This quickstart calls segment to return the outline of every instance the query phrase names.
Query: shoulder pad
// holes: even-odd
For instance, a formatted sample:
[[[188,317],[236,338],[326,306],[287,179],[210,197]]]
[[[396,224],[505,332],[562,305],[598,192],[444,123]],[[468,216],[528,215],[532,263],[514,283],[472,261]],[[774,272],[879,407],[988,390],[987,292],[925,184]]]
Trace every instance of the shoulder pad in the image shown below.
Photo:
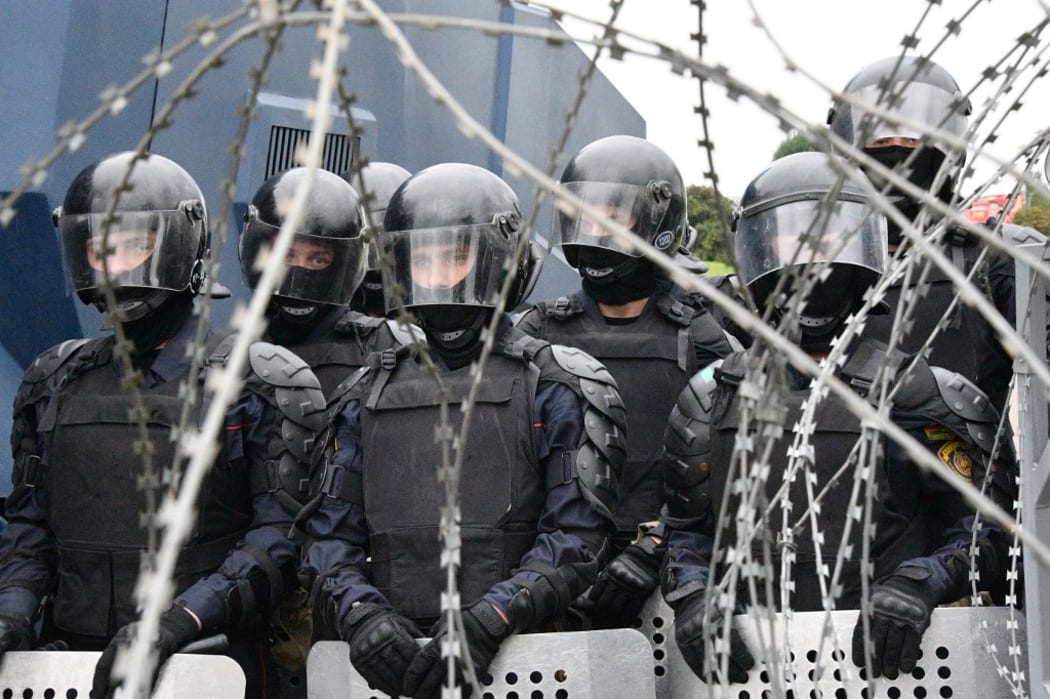
[[[673,526],[687,527],[710,514],[712,502],[709,481],[711,469],[711,425],[715,392],[718,385],[714,374],[723,362],[719,359],[695,374],[680,394],[669,416],[664,435],[664,505],[661,512],[661,520]]]
[[[261,341],[252,344],[249,349],[249,358],[252,372],[259,381],[273,388],[276,406],[286,420],[317,433],[324,425],[326,402],[319,381],[304,360],[287,348]]]
[[[550,345],[549,341],[530,335],[515,326],[502,336],[498,349],[501,354],[510,358],[529,362],[533,362],[542,350]]]
[[[1000,419],[1000,415],[987,396],[972,382],[962,375],[941,367],[930,366],[940,396],[950,411],[965,422],[968,434],[981,449],[990,454],[994,448],[994,442]]]
[[[87,339],[78,339],[74,340],[68,340],[52,347],[38,355],[26,370],[23,379],[24,383],[38,383],[51,377],[65,363],[90,341]]]
[[[277,387],[293,387],[320,388],[320,383],[304,360],[287,348],[263,341],[259,341],[252,344],[249,349],[249,359],[252,372],[265,383]]]
[[[715,372],[724,362],[719,359],[693,375],[686,386],[681,392],[669,418],[665,433],[665,448],[670,454],[683,455],[696,453],[699,448],[698,440],[706,441],[713,407],[713,394],[718,385],[715,379]],[[706,443],[701,450],[707,451]]]
[[[886,366],[892,373],[891,382],[908,358],[906,354],[896,349],[891,350],[884,343],[865,337],[850,355],[839,372],[840,377],[859,395],[875,403],[878,397],[870,394],[880,367]],[[899,389],[893,402],[898,405],[910,405],[914,403],[913,397],[917,390],[924,387],[921,381],[912,386],[911,382]],[[920,361],[913,373],[917,375],[925,369]]]
[[[1007,241],[1014,245],[1021,245],[1047,242],[1047,237],[1036,229],[1015,224],[1006,223],[1001,226],[1002,237]]]
[[[556,364],[578,382],[578,390],[587,403],[594,406],[621,426],[626,423],[626,414],[615,379],[601,362],[582,350],[564,345],[550,344],[551,354]]]
[[[394,340],[396,345],[407,346],[419,343],[426,344],[426,337],[421,328],[413,324],[406,324],[400,321],[393,319],[387,319],[385,323]]]

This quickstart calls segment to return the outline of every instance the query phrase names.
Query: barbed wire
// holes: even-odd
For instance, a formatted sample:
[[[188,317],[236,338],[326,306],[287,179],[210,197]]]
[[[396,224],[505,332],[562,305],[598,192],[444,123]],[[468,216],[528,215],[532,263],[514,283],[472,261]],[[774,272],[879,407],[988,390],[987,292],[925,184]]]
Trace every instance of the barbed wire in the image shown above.
[[[961,211],[1005,176],[1014,180],[1010,204],[1021,190],[1050,199],[1047,183],[1031,172],[1050,139],[1045,130],[1010,157],[989,151],[1031,90],[1045,81],[1050,43],[1042,38],[1047,19],[1023,31],[1007,53],[993,62],[966,96],[991,88],[964,138],[902,117],[880,103],[863,103],[808,72],[783,48],[753,2],[749,3],[755,22],[788,69],[802,75],[836,102],[860,108],[877,120],[891,120],[918,131],[963,168],[960,193],[978,159],[990,162],[996,173],[950,205],[788,107],[780,97],[741,80],[728,67],[705,61],[705,3],[696,0],[698,54],[691,56],[655,38],[638,35],[617,21],[624,0],[609,2],[610,16],[598,20],[536,2],[532,6],[550,9],[553,19],[573,18],[600,33],[592,38],[551,30],[442,15],[388,13],[373,0],[325,0],[309,12],[295,3],[259,0],[213,20],[202,18],[179,43],[144,56],[145,68],[122,84],[106,88],[94,113],[60,127],[56,146],[23,167],[23,179],[0,203],[0,225],[11,223],[16,200],[45,181],[58,159],[75,155],[98,124],[121,113],[151,79],[164,80],[195,46],[210,49],[172,93],[136,146],[140,155],[196,93],[203,75],[224,69],[225,57],[238,45],[254,41],[264,46],[230,151],[231,172],[218,186],[222,196],[213,231],[216,251],[227,243],[229,218],[257,95],[266,81],[267,66],[280,57],[282,32],[292,26],[316,26],[323,59],[310,68],[318,90],[307,115],[312,125],[309,147],[298,154],[298,162],[312,171],[319,167],[331,102],[337,102],[353,134],[361,133],[351,111],[356,97],[338,58],[349,42],[345,24],[376,28],[395,50],[405,69],[455,121],[464,139],[480,142],[498,157],[508,174],[525,179],[534,189],[534,204],[524,224],[530,229],[547,196],[559,212],[596,221],[622,241],[630,241],[683,289],[698,293],[756,339],[762,351],[741,387],[741,425],[749,430],[728,467],[727,483],[738,483],[747,500],[739,510],[721,509],[716,549],[723,545],[723,532],[732,532],[734,548],[726,550],[724,577],[710,592],[725,615],[732,616],[738,582],[744,579],[752,599],[781,597],[789,617],[794,541],[806,528],[818,554],[823,550],[821,508],[828,484],[814,482],[812,438],[821,402],[832,395],[863,424],[862,436],[835,478],[851,476],[846,534],[836,543],[835,568],[818,571],[821,593],[831,608],[845,561],[858,555],[847,544],[853,526],[862,529],[861,565],[870,565],[871,514],[875,499],[870,472],[882,454],[881,438],[897,443],[914,463],[952,488],[985,518],[1013,534],[1011,594],[1015,596],[1020,550],[1050,568],[1050,549],[1022,526],[1020,507],[1005,513],[982,489],[963,484],[889,417],[901,380],[881,366],[873,405],[836,377],[849,341],[863,333],[867,316],[895,282],[916,288],[913,296],[903,296],[892,325],[898,338],[919,313],[931,274],[946,276],[958,293],[947,313],[964,306],[978,313],[995,330],[1012,359],[1026,363],[1037,382],[1050,387],[1047,362],[1005,321],[975,282],[976,269],[962,273],[939,246],[950,225],[962,229],[990,251],[1029,265],[1035,277],[1050,281],[1050,270],[1037,256],[1014,247],[995,230],[969,221]],[[557,183],[555,170],[576,127],[590,84],[604,54],[616,60],[631,55],[649,60],[654,71],[667,70],[698,88],[699,146],[704,149],[723,236],[731,237],[720,194],[710,92],[717,88],[771,115],[785,132],[801,132],[819,148],[840,154],[886,183],[867,192],[876,209],[899,226],[912,252],[895,256],[824,361],[813,360],[749,301],[741,302],[673,264],[661,251],[640,247],[625,228]],[[571,42],[593,49],[544,170],[509,148],[451,94],[407,40],[405,26],[440,31],[470,31],[491,39],[507,35],[556,45]],[[147,520],[165,534],[137,589],[142,621],[138,638],[118,667],[130,696],[142,696],[152,671],[147,640],[170,601],[175,557],[189,530],[199,487],[216,454],[223,413],[240,392],[248,349],[266,327],[263,311],[284,270],[283,258],[302,215],[310,177],[285,217],[248,308],[239,308],[232,322],[239,335],[226,367],[209,372],[207,412],[195,429],[196,384],[188,382],[182,422],[176,435],[185,469],[173,468],[174,493],[159,507],[147,496]],[[498,312],[484,335],[484,346],[458,420],[450,416],[450,397],[438,368],[419,347],[415,353],[433,379],[442,407],[437,432],[444,456],[433,472],[447,494],[440,521],[449,581],[442,609],[452,615],[453,637],[463,632],[455,583],[459,561],[458,484],[475,400],[512,287],[508,279],[495,303]],[[767,608],[759,655],[767,660],[771,686],[780,694],[795,685],[794,669],[781,661],[790,639],[773,640],[772,610]],[[796,425],[782,425],[787,365],[812,378],[812,392]],[[798,296],[786,313],[797,317],[822,276],[813,266],[802,275],[783,274],[779,291],[792,287]],[[140,400],[135,398],[144,468],[141,486],[148,494],[159,491]],[[885,196],[892,187],[921,203],[927,213],[917,221],[906,220]],[[204,363],[204,339],[210,319],[210,296],[202,302],[190,376]],[[930,60],[981,4],[974,0],[954,19],[924,57]],[[773,451],[787,428],[792,433],[790,466],[782,475],[772,472]],[[771,533],[782,548],[781,590],[771,589]],[[913,52],[930,16],[930,2],[900,44]],[[801,479],[808,509],[796,513],[789,493],[794,479]],[[1021,692],[1024,669],[1012,653],[1008,680]],[[117,323],[117,353],[131,371],[130,350]],[[717,657],[726,675],[729,639],[727,624]],[[926,352],[948,325],[947,315],[922,345]],[[782,510],[778,529],[766,515],[778,505]],[[397,319],[404,325],[416,321],[402,306]],[[784,477],[768,495],[764,485],[771,476]],[[469,669],[469,683],[480,694],[479,678]],[[763,555],[752,556],[751,543],[762,542]],[[218,279],[217,263],[209,261],[209,278]],[[112,284],[99,287],[113,305]],[[514,264],[528,252],[522,244]],[[829,627],[824,639],[837,643]],[[390,291],[403,300],[403,288]]]

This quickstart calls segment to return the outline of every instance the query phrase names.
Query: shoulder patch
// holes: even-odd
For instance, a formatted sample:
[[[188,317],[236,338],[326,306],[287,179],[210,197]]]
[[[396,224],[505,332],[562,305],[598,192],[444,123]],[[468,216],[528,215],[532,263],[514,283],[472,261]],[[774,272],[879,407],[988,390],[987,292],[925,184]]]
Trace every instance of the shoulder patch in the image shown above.
[[[968,444],[960,439],[956,438],[943,445],[937,452],[938,458],[954,472],[968,481],[972,480],[973,459],[968,449]]]

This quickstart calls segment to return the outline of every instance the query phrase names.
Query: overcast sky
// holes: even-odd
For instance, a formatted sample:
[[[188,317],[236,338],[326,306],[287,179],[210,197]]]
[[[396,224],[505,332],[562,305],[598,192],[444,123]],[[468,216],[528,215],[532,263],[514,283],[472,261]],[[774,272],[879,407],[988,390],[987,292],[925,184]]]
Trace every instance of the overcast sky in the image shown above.
[[[731,74],[766,93],[775,94],[788,109],[810,122],[823,124],[831,101],[827,89],[840,90],[860,68],[878,59],[899,54],[904,36],[913,33],[927,7],[930,12],[917,31],[919,52],[926,53],[939,43],[933,58],[952,73],[965,92],[978,83],[982,72],[1013,50],[1021,33],[1032,30],[1050,11],[1042,0],[946,0],[939,6],[918,0],[707,0],[704,28],[709,40],[703,51],[706,62],[725,65]],[[647,120],[648,138],[672,154],[688,184],[706,184],[703,174],[708,168],[705,153],[695,145],[701,124],[692,109],[700,101],[697,80],[672,74],[666,63],[629,55],[624,61],[602,60],[601,68]],[[735,199],[768,162],[786,135],[773,118],[747,99],[728,100],[724,89],[708,83],[707,93],[716,170],[723,193]],[[686,0],[625,0],[618,27],[696,55],[696,46],[688,36],[697,30],[697,9]],[[1050,81],[1049,77],[1036,83],[1021,109],[1007,115],[1006,125],[991,151],[1011,160],[1020,146],[1050,124]],[[588,17],[605,21],[610,13],[608,0],[561,0],[556,4]],[[597,30],[568,20],[562,25],[574,36],[592,38]],[[983,180],[997,169],[979,158],[976,172]],[[986,87],[975,93],[974,106],[977,111],[991,91]],[[797,73],[787,72],[781,50],[802,69]],[[958,35],[948,36],[947,26],[952,19],[962,19]],[[1044,43],[1050,39],[1050,29],[1039,36]],[[756,15],[764,26],[756,26]]]

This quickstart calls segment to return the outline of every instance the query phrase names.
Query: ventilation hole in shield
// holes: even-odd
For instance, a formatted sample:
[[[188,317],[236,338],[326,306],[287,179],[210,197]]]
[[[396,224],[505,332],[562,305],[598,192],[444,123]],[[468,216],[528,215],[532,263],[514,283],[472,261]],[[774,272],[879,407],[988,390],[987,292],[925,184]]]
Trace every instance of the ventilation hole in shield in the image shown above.
[[[644,625],[644,621],[640,618],[635,618],[631,624],[633,628],[637,630],[641,629]]]
[[[495,695],[489,692],[485,692],[482,696],[482,699],[495,699]]]
[[[28,688],[23,691],[22,695],[23,699],[33,699],[34,693],[31,688]]]
[[[769,684],[770,680],[769,674],[767,670],[763,669],[760,673],[759,678],[762,683]]]
[[[817,659],[817,651],[814,649],[810,649],[806,654],[806,659],[811,663],[815,663]]]
[[[72,689],[67,690],[66,697],[68,699],[77,699],[78,695],[78,690],[70,688]]]
[[[46,688],[43,694],[44,699],[53,699],[56,695],[55,689],[50,688]]]
[[[946,666],[941,666],[937,668],[937,673],[940,678],[945,680],[949,679],[951,675],[951,671],[950,667]]]
[[[745,690],[741,690],[738,695],[738,699],[750,699],[750,694]]]
[[[505,680],[507,684],[512,685],[516,684],[518,680],[517,674],[513,672],[508,672],[505,676]]]
[[[511,691],[506,694],[506,699],[519,699],[519,694],[515,691]]]
[[[890,686],[887,690],[887,697],[890,699],[900,699],[901,695],[901,690],[896,686]]]
[[[654,628],[662,628],[664,624],[664,620],[658,616],[652,619],[652,624]]]
[[[568,699],[569,694],[568,691],[562,688],[563,689],[558,689],[555,693],[555,699]]]
[[[564,669],[560,669],[555,671],[554,676],[555,681],[561,683],[565,682],[567,678],[567,674]]]
[[[948,648],[943,646],[939,646],[935,652],[938,659],[944,660],[948,658],[950,654]]]
[[[835,681],[841,682],[842,680],[842,674],[841,669],[837,668],[833,670],[833,677]]]
[[[927,696],[927,691],[925,687],[914,687],[914,696],[918,699],[925,699]]]
[[[841,687],[836,690],[835,695],[835,699],[848,699],[848,693],[846,689]]]
[[[653,653],[653,657],[658,661],[663,661],[665,657],[664,651],[659,649],[655,649]]]
[[[861,689],[861,694],[860,692],[861,699],[869,699],[869,692],[867,687],[865,687]]]
[[[811,668],[807,673],[807,676],[810,681],[815,681],[816,675],[816,670]]]
[[[480,684],[483,686],[490,686],[494,683],[494,678],[491,674],[486,672],[482,676],[480,679]]]
[[[654,674],[658,677],[663,677],[666,671],[664,667],[659,665],[654,667]]]
[[[845,651],[841,649],[835,649],[832,653],[832,659],[836,662],[843,662],[846,657]]]
[[[13,699],[14,694],[12,690],[8,688],[4,689],[2,695],[3,699]]]
[[[543,680],[543,676],[541,672],[537,671],[530,672],[530,681],[534,684],[540,684]]]
[[[942,686],[940,689],[940,696],[947,699],[953,696],[953,691],[951,687],[947,686]]]
[[[923,668],[916,666],[912,673],[913,678],[918,680],[922,680],[925,676],[925,671]]]
[[[663,634],[659,633],[655,633],[652,638],[653,643],[658,644],[663,644],[665,640]]]
[[[542,691],[538,690],[534,690],[531,694],[531,699],[544,699],[544,695]]]
[[[786,699],[795,699],[794,691],[792,689],[788,689],[786,693]]]
[[[809,699],[822,699],[823,695],[819,689],[810,690]]]
[[[775,699],[775,697],[772,691],[770,690],[763,690],[761,697],[761,699]]]

